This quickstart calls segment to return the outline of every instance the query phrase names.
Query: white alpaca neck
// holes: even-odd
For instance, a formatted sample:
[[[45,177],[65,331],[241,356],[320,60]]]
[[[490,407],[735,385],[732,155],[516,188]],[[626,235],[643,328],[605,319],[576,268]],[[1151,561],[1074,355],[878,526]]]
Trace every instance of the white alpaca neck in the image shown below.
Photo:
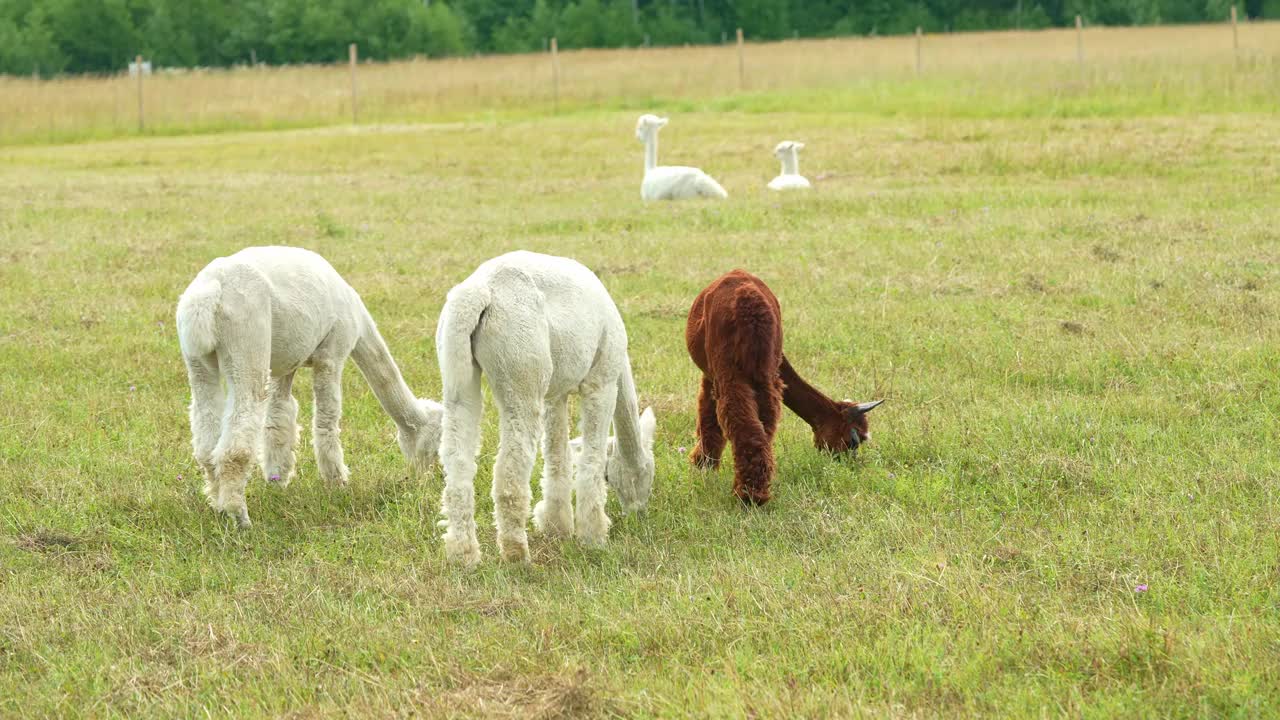
[[[400,428],[409,430],[416,429],[421,422],[416,398],[407,386],[398,367],[372,319],[366,313],[364,329],[352,352],[352,358],[370,386],[384,410]]]
[[[799,175],[799,171],[798,154],[794,149],[782,155],[781,162],[782,167],[781,174],[786,175]]]
[[[617,450],[620,459],[634,470],[644,466],[646,452],[651,452],[651,448],[646,447],[640,432],[638,402],[628,356],[618,379],[618,392],[613,421],[616,434]]]
[[[653,169],[657,166],[657,162],[658,140],[656,132],[652,132],[646,135],[644,156],[645,166],[645,171],[647,172]]]

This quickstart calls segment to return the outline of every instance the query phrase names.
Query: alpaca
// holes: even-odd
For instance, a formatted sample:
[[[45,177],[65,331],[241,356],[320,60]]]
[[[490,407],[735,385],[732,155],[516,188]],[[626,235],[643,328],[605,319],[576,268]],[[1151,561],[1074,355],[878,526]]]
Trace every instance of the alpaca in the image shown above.
[[[437,327],[436,341],[444,390],[445,419],[439,455],[446,475],[442,506],[445,551],[448,560],[472,566],[481,560],[474,518],[474,480],[482,411],[481,374],[487,376],[499,414],[500,443],[494,467],[493,493],[499,550],[505,560],[528,561],[526,525],[529,516],[530,480],[540,438],[544,460],[541,499],[533,513],[536,528],[552,537],[575,535],[587,545],[603,545],[611,523],[605,513],[606,483],[617,493],[625,512],[644,508],[653,486],[655,417],[651,408],[640,414],[627,349],[626,330],[614,302],[595,274],[571,259],[520,251],[490,259],[449,293]],[[576,393],[581,398],[583,431],[581,461],[576,467],[570,462],[568,395]],[[607,452],[611,418],[617,435],[615,452]],[[576,513],[570,506],[570,474],[576,494]]]
[[[251,525],[244,494],[251,466],[257,461],[266,480],[285,487],[295,475],[298,405],[291,392],[296,369],[305,365],[313,368],[315,406],[313,422],[314,446],[319,473],[330,485],[346,485],[349,476],[339,439],[342,373],[348,356],[352,357],[384,409],[398,427],[397,443],[415,470],[431,466],[440,438],[443,408],[439,403],[413,397],[360,297],[322,257],[305,249],[285,247],[249,247],[229,257],[215,259],[198,274],[178,301],[176,325],[192,393],[190,417],[194,455],[205,477],[204,492],[213,508],[234,518],[242,528]]]
[[[698,403],[697,442],[689,458],[694,466],[708,469],[718,467],[727,437],[732,444],[735,465],[734,494],[745,503],[762,505],[770,500],[770,486],[775,468],[772,445],[783,403],[813,427],[816,447],[836,453],[852,450],[870,438],[866,414],[882,402],[858,403],[832,401],[799,378],[782,351],[783,339],[779,301],[762,280],[742,270],[732,270],[711,283],[696,298],[689,313],[686,330],[686,346],[695,364],[703,373]]]
[[[645,171],[641,188],[642,200],[670,200],[702,197],[727,198],[728,194],[716,181],[700,169],[682,166],[657,166],[658,131],[668,123],[668,118],[660,118],[651,114],[644,114],[637,120],[636,136],[645,146]]]
[[[768,183],[768,188],[776,191],[780,190],[807,189],[811,187],[809,180],[799,174],[798,152],[805,147],[804,143],[792,141],[783,141],[776,146],[774,154],[782,163],[781,173]]]

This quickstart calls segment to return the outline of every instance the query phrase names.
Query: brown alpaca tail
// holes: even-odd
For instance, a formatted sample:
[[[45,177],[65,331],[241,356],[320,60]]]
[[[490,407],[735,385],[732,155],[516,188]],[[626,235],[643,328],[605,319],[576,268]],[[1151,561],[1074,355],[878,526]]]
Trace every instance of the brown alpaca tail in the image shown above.
[[[733,328],[731,340],[727,345],[739,373],[756,383],[765,384],[777,377],[779,364],[782,357],[781,346],[782,335],[780,319],[772,306],[754,286],[741,286],[735,290],[733,309]]]

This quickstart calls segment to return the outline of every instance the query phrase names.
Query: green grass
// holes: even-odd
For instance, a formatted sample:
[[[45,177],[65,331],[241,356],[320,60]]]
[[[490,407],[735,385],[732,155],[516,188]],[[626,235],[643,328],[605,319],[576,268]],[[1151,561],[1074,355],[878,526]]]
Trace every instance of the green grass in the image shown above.
[[[630,110],[503,122],[155,138],[0,150],[0,716],[717,716],[1266,716],[1280,709],[1280,500],[1277,446],[1279,117],[1272,111],[1226,112],[1180,95],[1164,112],[972,114],[918,104],[918,86],[905,85],[899,114],[785,109],[815,95],[755,95],[761,106],[677,114],[663,136],[663,160],[708,168],[733,194],[727,203],[642,206],[638,199],[640,155]],[[354,480],[348,491],[322,488],[305,445],[299,479],[285,491],[251,483],[252,530],[240,533],[204,505],[189,452],[185,378],[171,318],[178,295],[204,263],[250,244],[301,244],[324,254],[362,294],[417,393],[440,397],[432,337],[445,292],[486,258],[517,247],[572,256],[598,271],[627,320],[640,398],[659,414],[656,491],[649,512],[617,521],[603,552],[532,537],[533,565],[507,566],[496,559],[488,481],[497,435],[490,409],[477,489],[484,561],[474,573],[446,567],[435,527],[441,477],[409,478],[387,420],[354,367],[347,372],[344,441]],[[730,495],[730,468],[708,475],[689,469],[680,448],[691,445],[697,375],[683,348],[684,313],[699,288],[733,266],[764,276],[782,300],[788,353],[811,380],[837,397],[889,398],[873,416],[874,441],[854,460],[833,460],[812,449],[806,426],[789,414],[780,429],[774,503],[746,511]],[[811,195],[778,197],[762,189],[777,168],[768,151],[783,137],[804,140]],[[1098,88],[1089,105],[1126,107],[1125,90]],[[309,377],[302,373],[298,395],[309,415]]]

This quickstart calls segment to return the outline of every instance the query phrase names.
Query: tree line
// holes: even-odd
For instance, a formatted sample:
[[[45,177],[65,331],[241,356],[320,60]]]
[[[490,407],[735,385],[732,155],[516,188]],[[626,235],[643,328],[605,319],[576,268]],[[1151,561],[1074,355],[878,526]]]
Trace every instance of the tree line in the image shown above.
[[[1039,28],[1070,25],[1079,13],[1091,24],[1124,25],[1218,21],[1227,18],[1233,0],[783,0],[437,0],[0,0],[0,73],[49,76],[64,73],[105,73],[121,71],[132,57],[140,53],[159,67],[231,66],[255,61],[273,64],[322,63],[341,59],[349,42],[359,43],[361,57],[379,60],[541,50],[553,35],[562,48],[609,47],[716,43],[732,37],[739,26],[751,40],[909,33],[919,26],[930,32]],[[1280,16],[1280,0],[1246,0],[1239,9],[1245,17]]]

